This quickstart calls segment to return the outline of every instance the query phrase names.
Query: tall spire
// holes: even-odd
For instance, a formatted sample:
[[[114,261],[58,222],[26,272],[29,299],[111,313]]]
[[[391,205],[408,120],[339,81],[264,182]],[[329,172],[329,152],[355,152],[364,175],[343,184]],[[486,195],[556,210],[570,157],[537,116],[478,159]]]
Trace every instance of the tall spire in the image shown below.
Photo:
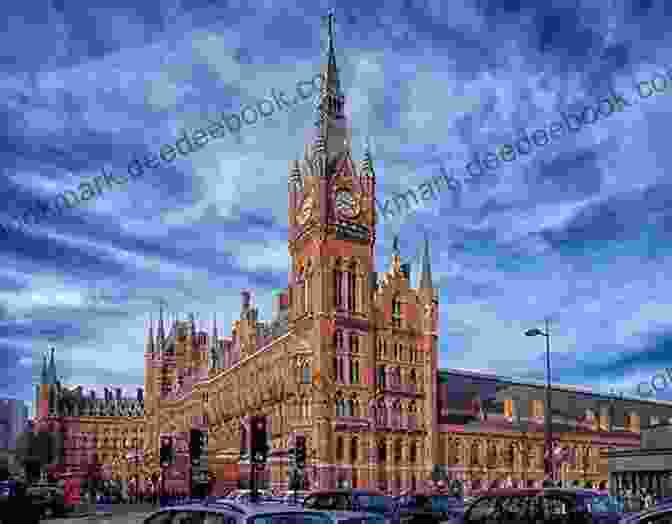
[[[45,385],[48,383],[47,364],[47,356],[43,354],[43,364],[41,374],[41,384]]]
[[[54,356],[55,349],[53,346],[51,349],[51,353],[48,372],[48,383],[51,385],[55,385],[57,381],[57,377]]]
[[[165,334],[163,318],[163,303],[161,300],[160,305],[159,318],[159,322],[157,334],[157,342],[159,350],[163,351],[163,346],[165,342]]]
[[[431,270],[429,240],[427,234],[425,234],[423,259],[422,262],[422,268],[421,279],[419,289],[433,289]]]
[[[345,98],[342,92],[335,57],[334,34],[334,13],[332,8],[326,18],[328,29],[328,42],[327,61],[322,67],[319,96],[317,100],[316,115],[316,120],[315,124],[317,132],[315,139],[315,153],[326,150],[329,157],[345,151],[349,146],[350,134],[346,124],[344,110]]]

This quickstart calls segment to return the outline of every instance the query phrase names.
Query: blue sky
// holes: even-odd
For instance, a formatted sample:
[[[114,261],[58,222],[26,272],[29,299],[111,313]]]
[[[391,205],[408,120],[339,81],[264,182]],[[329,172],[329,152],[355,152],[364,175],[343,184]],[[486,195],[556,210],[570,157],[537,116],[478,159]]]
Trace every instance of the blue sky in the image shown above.
[[[353,133],[354,158],[361,159],[364,141],[370,136],[380,200],[419,184],[445,169],[459,177],[475,152],[494,151],[525,128],[530,132],[560,119],[559,111],[580,111],[587,100],[605,98],[611,87],[633,102],[631,106],[501,167],[483,183],[466,185],[457,209],[446,192],[413,212],[378,226],[377,270],[388,269],[393,235],[399,234],[403,258],[415,261],[425,232],[431,240],[434,283],[440,288],[440,363],[444,367],[494,371],[511,377],[543,378],[543,339],[523,337],[523,332],[551,316],[554,381],[627,392],[672,362],[670,250],[672,184],[666,178],[672,86],[644,100],[637,100],[635,86],[672,67],[672,38],[667,30],[672,10],[670,2],[562,1],[389,0],[383,3],[341,2],[336,10],[337,61]],[[31,400],[43,353],[55,345],[59,372],[66,384],[134,387],[142,384],[144,336],[149,314],[162,299],[183,317],[192,310],[208,328],[216,311],[220,332],[228,335],[239,310],[241,288],[250,288],[264,318],[270,317],[272,291],[287,285],[287,178],[289,161],[302,155],[313,121],[312,104],[306,101],[204,147],[31,228],[2,237],[0,248],[0,395]],[[292,93],[298,81],[310,81],[323,63],[320,18],[330,6],[323,2],[267,2],[251,9],[246,2],[166,1],[90,3],[85,11],[75,3],[54,0],[49,3],[16,2],[2,7],[0,42],[0,93],[1,221],[100,174],[101,166],[121,174],[134,154],[145,155],[220,116],[270,96],[273,89]],[[671,387],[658,399],[672,399]]]

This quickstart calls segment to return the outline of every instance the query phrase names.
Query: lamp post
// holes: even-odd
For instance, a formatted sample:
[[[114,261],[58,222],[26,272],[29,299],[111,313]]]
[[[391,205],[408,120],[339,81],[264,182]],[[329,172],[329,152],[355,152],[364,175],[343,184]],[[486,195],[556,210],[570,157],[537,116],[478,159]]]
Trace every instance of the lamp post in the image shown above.
[[[537,328],[533,328],[525,331],[525,336],[544,336],[546,339],[546,404],[544,415],[545,422],[544,471],[545,475],[550,476],[550,480],[554,480],[554,476],[552,458],[552,429],[551,424],[552,420],[551,413],[551,379],[550,356],[550,342],[549,319],[545,318],[545,332]]]

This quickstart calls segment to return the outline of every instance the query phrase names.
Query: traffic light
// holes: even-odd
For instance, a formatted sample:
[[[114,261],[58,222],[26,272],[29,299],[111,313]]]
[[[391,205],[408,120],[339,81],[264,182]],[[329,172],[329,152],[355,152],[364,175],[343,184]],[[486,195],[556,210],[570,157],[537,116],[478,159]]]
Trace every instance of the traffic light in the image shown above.
[[[202,453],[203,443],[203,432],[200,430],[192,429],[190,433],[190,456],[192,460],[200,458]]]
[[[267,434],[266,417],[262,416],[255,416],[251,418],[252,428],[252,446],[251,450],[252,462],[257,463],[266,463],[268,453]]]
[[[296,448],[295,456],[296,464],[297,468],[302,469],[305,467],[306,459],[306,437],[301,435],[297,435],[295,442],[295,450]]]
[[[172,438],[166,438],[161,440],[160,456],[160,460],[161,464],[167,465],[172,463],[173,450],[172,449]]]

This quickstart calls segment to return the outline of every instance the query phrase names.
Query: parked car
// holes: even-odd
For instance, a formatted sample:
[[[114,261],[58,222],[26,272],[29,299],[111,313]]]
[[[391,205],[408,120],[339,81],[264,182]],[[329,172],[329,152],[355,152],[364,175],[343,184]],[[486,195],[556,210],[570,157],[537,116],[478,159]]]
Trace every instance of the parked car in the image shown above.
[[[313,492],[307,496],[303,503],[303,507],[309,509],[350,511],[371,513],[383,516],[391,524],[400,524],[399,515],[393,498],[375,490],[361,489],[338,489],[334,490],[324,490]]]
[[[496,489],[485,492],[474,500],[465,511],[462,521],[464,524],[492,522],[540,522],[554,524],[618,524],[621,517],[620,513],[608,496],[596,494],[594,491],[585,489],[535,488],[533,489]]]
[[[672,523],[672,502],[664,502],[666,503],[659,504],[643,511],[625,516],[620,520],[620,524],[668,524]]]
[[[235,490],[226,495],[224,498],[244,503],[250,503],[252,491],[248,489],[241,489],[239,490]],[[259,500],[268,500],[272,497],[269,491],[260,489],[258,492],[259,496]]]
[[[167,507],[153,513],[144,520],[142,524],[191,524],[195,522],[206,524],[363,524],[383,524],[378,515],[347,514],[343,512],[334,512],[307,510],[301,507],[278,504],[245,504],[233,501],[208,504],[196,504]]]
[[[27,494],[33,499],[34,503],[41,508],[41,513],[43,517],[64,517],[71,508],[66,505],[65,498],[65,494],[63,488],[53,484],[45,483],[32,484],[27,489]]]
[[[415,492],[410,494],[398,497],[398,507],[401,524],[407,524],[440,523],[446,521],[455,520],[464,514],[464,504],[461,498],[445,494],[426,492]]]

